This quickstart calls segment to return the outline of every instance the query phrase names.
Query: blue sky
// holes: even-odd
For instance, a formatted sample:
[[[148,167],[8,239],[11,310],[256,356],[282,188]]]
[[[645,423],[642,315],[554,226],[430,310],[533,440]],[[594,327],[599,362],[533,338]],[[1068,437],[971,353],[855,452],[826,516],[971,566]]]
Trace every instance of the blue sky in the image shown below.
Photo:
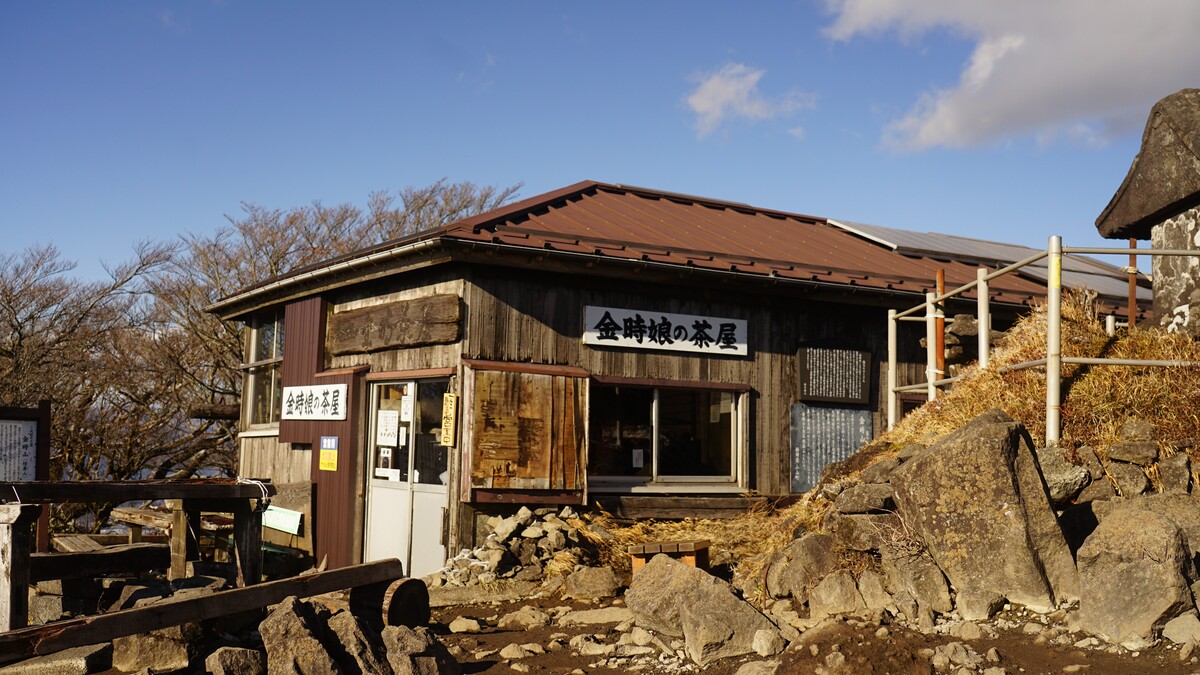
[[[833,0],[749,5],[719,2],[545,2],[341,3],[195,1],[8,3],[0,5],[0,221],[6,254],[36,242],[56,244],[89,277],[128,257],[135,241],[211,232],[246,201],[280,209],[312,202],[365,204],[370,191],[449,180],[501,185],[524,182],[520,196],[533,195],[585,179],[632,184],[820,216],[1042,246],[1048,234],[1062,234],[1069,246],[1099,244],[1093,224],[1130,167],[1152,102],[1183,87],[1200,86],[1199,4],[1188,0],[1093,0],[962,2],[955,0]]]

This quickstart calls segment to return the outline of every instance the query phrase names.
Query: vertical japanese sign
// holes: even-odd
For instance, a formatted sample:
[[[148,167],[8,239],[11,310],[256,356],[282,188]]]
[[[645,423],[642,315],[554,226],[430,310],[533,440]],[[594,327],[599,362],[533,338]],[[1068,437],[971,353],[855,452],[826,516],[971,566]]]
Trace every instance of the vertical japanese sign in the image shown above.
[[[346,420],[346,384],[325,385],[290,386],[283,388],[283,406],[281,418],[285,420]]]
[[[595,306],[585,306],[583,344],[624,348],[692,352],[714,355],[748,356],[748,329],[746,320],[729,318],[656,312]]]
[[[335,436],[320,436],[319,461],[319,470],[326,471],[337,471],[338,463],[338,455],[339,437]]]
[[[443,395],[443,404],[441,416],[441,424],[438,444],[444,446],[455,446],[456,430],[457,408],[458,401],[457,395],[453,393],[448,392]]]
[[[31,481],[37,479],[37,434],[38,422],[34,420],[0,420],[0,481]]]

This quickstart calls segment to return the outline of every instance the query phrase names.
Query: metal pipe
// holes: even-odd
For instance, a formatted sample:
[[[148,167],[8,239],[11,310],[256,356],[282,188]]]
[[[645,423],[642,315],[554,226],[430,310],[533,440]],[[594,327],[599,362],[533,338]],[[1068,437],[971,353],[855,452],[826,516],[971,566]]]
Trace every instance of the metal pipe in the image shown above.
[[[1108,254],[1129,255],[1129,248],[1092,247],[1064,247],[1063,254],[1087,254],[1091,255],[1104,254]],[[1140,252],[1146,255],[1151,256],[1198,256],[1197,250],[1181,249],[1155,249],[1151,248]]]
[[[1049,238],[1048,252],[1047,307],[1046,419],[1046,447],[1057,447],[1060,439],[1061,405],[1061,291],[1062,249],[1061,237],[1056,235]]]
[[[1045,366],[1047,363],[1047,359],[1043,358],[1000,367],[996,368],[998,373],[1005,373],[1029,368]]]
[[[931,401],[937,398],[937,389],[934,381],[941,373],[936,370],[937,357],[936,352],[936,315],[935,304],[933,300],[936,294],[931,292],[926,294],[926,360],[927,400]]]
[[[978,333],[977,337],[978,363],[980,369],[986,369],[990,362],[990,325],[989,284],[987,278],[988,270],[984,268],[977,268],[977,325]]]
[[[1063,357],[1062,362],[1066,364],[1096,365],[1132,366],[1167,367],[1200,367],[1200,361],[1166,360],[1120,359],[1114,359],[1083,357]]]
[[[888,315],[887,332],[888,350],[887,377],[887,430],[893,429],[898,419],[898,408],[899,396],[896,390],[897,383],[898,351],[898,327],[895,309],[888,309]]]
[[[985,279],[990,280],[1010,273],[1047,257],[1047,252],[1040,251],[1034,255],[987,274]],[[946,292],[940,296],[933,296],[932,302],[939,302],[961,294],[976,287],[979,282],[975,280]],[[906,310],[898,312],[897,316],[902,319],[915,314],[925,305],[923,303]],[[1195,250],[1191,254],[1196,255]]]
[[[1116,334],[1116,315],[1107,315],[1105,318],[1105,333],[1110,337],[1114,337]]]

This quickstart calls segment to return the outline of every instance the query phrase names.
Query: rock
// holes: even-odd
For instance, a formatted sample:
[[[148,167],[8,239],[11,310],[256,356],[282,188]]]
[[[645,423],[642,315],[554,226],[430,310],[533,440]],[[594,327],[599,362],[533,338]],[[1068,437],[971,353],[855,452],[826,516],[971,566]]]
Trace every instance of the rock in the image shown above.
[[[987,620],[991,618],[1001,610],[1005,602],[1005,598],[997,594],[985,591],[964,591],[958,593],[956,599],[956,608],[960,616],[964,619],[972,621]]]
[[[396,675],[459,675],[462,671],[460,666],[428,628],[424,627],[410,628],[403,626],[388,626],[383,631],[382,636],[389,664]]]
[[[522,526],[512,517],[503,519],[493,527],[492,535],[494,536],[495,541],[503,543],[509,539],[517,529]]]
[[[338,665],[318,636],[322,631],[324,622],[313,606],[292,596],[287,598],[273,608],[268,616],[260,623],[259,627],[267,657],[267,669],[272,675],[340,673]]]
[[[1070,504],[1092,480],[1088,469],[1080,464],[1075,464],[1067,460],[1060,448],[1037,448],[1035,454],[1046,484],[1051,504],[1056,508],[1060,509]]]
[[[361,623],[351,612],[343,610],[333,615],[327,623],[332,636],[340,643],[341,649],[337,659],[345,666],[354,666],[346,669],[367,673],[385,673],[389,670],[380,635]]]
[[[545,535],[545,528],[534,526],[530,526],[521,531],[521,536],[524,538],[530,538],[534,539],[539,538]]]
[[[618,623],[634,619],[634,613],[627,607],[618,607],[615,606],[590,610],[579,610],[568,612],[558,619],[558,623],[563,626],[574,625],[592,625]]]
[[[890,587],[895,590],[901,590],[919,606],[941,613],[949,613],[952,609],[949,588],[945,576],[927,553],[921,552],[916,554],[906,555],[885,555],[881,562]],[[909,619],[917,618],[909,613]],[[897,607],[902,603],[897,599]]]
[[[1115,481],[1119,494],[1127,497],[1136,496],[1144,493],[1149,488],[1150,484],[1143,470],[1137,465],[1120,462],[1110,462],[1105,468]]]
[[[447,626],[452,633],[476,633],[483,629],[478,620],[470,617],[461,616],[456,618]]]
[[[1120,432],[1120,439],[1124,442],[1148,442],[1153,440],[1153,426],[1150,422],[1135,418],[1124,423]]]
[[[205,660],[205,668],[213,675],[264,675],[267,671],[267,661],[265,653],[259,650],[229,647],[221,647],[209,655]]]
[[[500,650],[499,655],[501,658],[508,659],[519,659],[526,658],[532,655],[529,651],[525,649],[521,646],[516,644],[509,644]]]
[[[845,514],[861,514],[894,510],[893,492],[891,486],[887,484],[867,484],[863,483],[846,489],[837,496],[834,505],[837,512]]]
[[[1194,612],[1190,612],[1172,619],[1163,626],[1162,636],[1177,644],[1186,644],[1190,642],[1200,642],[1200,620]]]
[[[32,658],[0,668],[0,673],[7,675],[86,675],[105,671],[112,668],[113,647],[109,642],[101,644],[82,646]]]
[[[1090,484],[1084,488],[1076,498],[1077,503],[1097,502],[1111,499],[1117,495],[1109,479],[1102,473],[1100,477],[1092,480]]]
[[[1117,510],[1103,519],[1078,552],[1082,597],[1077,618],[1080,629],[1131,649],[1139,649],[1151,644],[1165,623],[1195,606],[1183,570],[1186,558],[1183,536],[1180,528],[1164,516],[1131,505]]]
[[[500,618],[496,626],[502,630],[525,630],[543,627],[550,623],[550,616],[543,611],[531,606],[525,606]]]
[[[752,653],[755,632],[761,629],[774,630],[772,623],[752,606],[736,597],[732,586],[702,570],[684,564],[664,555],[658,555],[636,573],[625,597],[626,604],[642,627],[674,637],[684,636],[688,653],[695,662],[703,666],[716,658]]]
[[[1186,453],[1179,452],[1171,457],[1159,461],[1158,465],[1160,480],[1164,493],[1171,493],[1184,494],[1189,493],[1191,480],[1190,461]]]
[[[1156,444],[1151,441],[1134,441],[1130,442],[1119,442],[1108,448],[1107,453],[1110,461],[1134,464],[1143,467],[1149,467],[1158,460],[1159,452]]]
[[[859,613],[866,608],[866,604],[858,589],[851,571],[842,569],[828,575],[811,590],[809,597],[810,617],[816,619],[830,615]]]
[[[878,551],[888,545],[898,536],[902,536],[903,526],[898,516],[893,513],[855,514],[841,514],[832,509],[823,520],[823,527],[834,539],[838,546],[859,551]]]
[[[873,611],[886,611],[896,614],[897,609],[890,594],[886,591],[884,577],[872,570],[866,570],[861,573],[857,583],[858,589],[868,610]]]
[[[766,574],[766,590],[773,597],[785,597],[790,595],[800,602],[807,602],[808,590],[837,566],[838,562],[833,538],[825,534],[815,534],[809,533],[799,538],[778,554],[768,566]]]
[[[878,461],[864,469],[859,476],[860,480],[865,484],[885,483],[889,480],[891,472],[901,464],[902,460],[898,457],[889,457]]]
[[[759,656],[768,657],[778,654],[786,648],[787,644],[785,640],[781,637],[779,633],[773,630],[758,630],[755,634],[752,644],[754,650]]]
[[[584,567],[567,576],[564,586],[563,597],[576,599],[591,600],[612,597],[616,595],[621,587],[621,583],[612,569],[608,567]]]
[[[982,637],[982,631],[978,624],[971,621],[963,621],[957,628],[956,637],[965,640],[976,640]]]
[[[129,672],[144,668],[148,668],[160,672],[168,672],[187,668],[192,660],[198,653],[198,643],[203,634],[198,623],[188,623],[145,633],[113,639],[112,664],[114,668]]]
[[[1048,494],[1023,427],[996,408],[972,420],[893,472],[892,483],[900,516],[925,544],[936,563],[956,589],[1001,595],[1036,611],[1052,611],[1057,601],[1078,598],[1078,577],[1072,556],[1049,502]],[[985,554],[991,551],[1004,551],[1002,556]]]
[[[776,660],[770,660],[766,661],[754,661],[748,662],[739,667],[734,675],[775,675],[781,663]]]

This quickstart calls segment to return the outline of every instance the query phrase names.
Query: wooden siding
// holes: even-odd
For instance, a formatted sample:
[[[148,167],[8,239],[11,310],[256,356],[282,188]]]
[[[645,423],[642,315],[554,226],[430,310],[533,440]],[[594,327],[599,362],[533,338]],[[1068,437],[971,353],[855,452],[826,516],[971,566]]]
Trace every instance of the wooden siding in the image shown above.
[[[751,386],[748,441],[750,487],[766,494],[784,494],[790,490],[790,406],[796,399],[796,352],[800,345],[857,349],[871,352],[874,373],[886,362],[886,308],[818,301],[780,293],[755,294],[655,284],[640,285],[635,273],[625,285],[587,278],[474,267],[464,290],[464,302],[469,309],[463,347],[464,358],[580,367],[594,375],[711,382]],[[749,355],[742,358],[599,348],[582,345],[584,306],[595,305],[744,319],[749,325]],[[885,398],[879,395],[880,378],[871,384],[876,433],[883,430]],[[914,360],[919,351],[914,344],[905,359]],[[911,342],[910,331],[904,331],[904,339]]]
[[[579,378],[539,374],[491,371],[473,371],[474,375],[471,445],[471,487],[549,490],[582,490],[582,473],[587,461],[583,456],[586,403],[586,382]]]

